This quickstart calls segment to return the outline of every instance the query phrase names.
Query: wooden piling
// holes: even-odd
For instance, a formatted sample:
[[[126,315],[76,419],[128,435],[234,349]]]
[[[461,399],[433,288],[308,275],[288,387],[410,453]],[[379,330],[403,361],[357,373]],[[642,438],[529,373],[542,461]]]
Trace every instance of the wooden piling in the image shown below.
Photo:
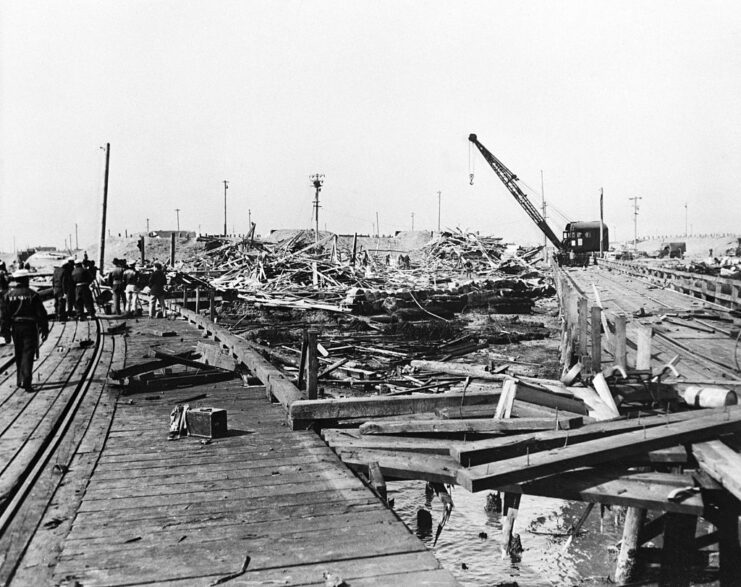
[[[587,299],[580,295],[577,302],[578,306],[577,312],[578,318],[578,343],[579,361],[587,365],[586,360],[588,353],[589,346],[588,327],[588,318],[589,312]]]
[[[171,234],[170,251],[170,268],[174,267],[175,261],[176,238],[175,232]]]
[[[661,567],[659,585],[669,587],[682,587],[690,585],[690,573],[695,551],[694,546],[697,517],[693,515],[668,512],[665,515],[663,545],[661,553]]]
[[[624,524],[620,552],[618,558],[615,574],[615,583],[620,584],[630,582],[635,578],[639,563],[638,556],[638,550],[640,545],[639,538],[646,516],[647,510],[643,508],[633,507],[628,506]]]
[[[602,309],[598,306],[591,307],[591,357],[592,371],[598,374],[601,370],[601,352],[602,348],[601,331],[601,319]]]
[[[624,371],[627,367],[627,353],[626,320],[626,315],[621,313],[615,316],[615,352],[614,361],[615,365],[620,366]]]
[[[651,371],[651,340],[653,333],[651,326],[640,326],[637,330],[637,344],[636,365],[636,369],[640,371]]]
[[[200,288],[196,288],[195,293],[195,312],[199,314],[200,308]]]
[[[521,494],[507,493],[505,491],[503,502],[503,515],[505,516],[502,522],[502,537],[501,554],[502,558],[507,558],[510,554],[512,544],[514,524],[518,513],[521,498]]]
[[[215,293],[213,289],[209,289],[209,318],[213,323],[215,316]]]
[[[307,331],[307,369],[306,380],[307,384],[306,389],[308,399],[317,399],[318,369],[318,360],[317,341],[318,331],[312,329]]]
[[[308,330],[304,328],[302,337],[301,350],[299,365],[298,370],[298,383],[297,387],[301,390],[304,390],[305,386],[306,376],[306,365],[308,342]]]
[[[183,291],[183,295],[182,306],[187,309],[188,299],[188,291],[186,287],[184,285]]]
[[[354,233],[352,251],[351,263],[354,267],[356,263],[357,249],[357,233]]]
[[[387,494],[387,487],[379,463],[376,461],[368,463],[368,478],[372,489],[385,504],[388,501]]]

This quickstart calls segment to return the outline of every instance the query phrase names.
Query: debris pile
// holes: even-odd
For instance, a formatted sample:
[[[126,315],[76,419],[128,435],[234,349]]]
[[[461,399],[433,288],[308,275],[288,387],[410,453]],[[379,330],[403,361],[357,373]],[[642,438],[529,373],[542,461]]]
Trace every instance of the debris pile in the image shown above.
[[[212,248],[183,268],[189,274],[187,278],[178,271],[173,282],[193,286],[193,273],[202,275],[205,283],[219,291],[235,291],[241,299],[262,306],[322,310],[370,316],[386,315],[381,321],[405,321],[423,318],[448,319],[464,308],[487,306],[500,313],[528,313],[535,298],[553,294],[553,289],[533,263],[541,248],[510,253],[499,238],[483,237],[461,231],[443,234],[418,251],[397,255],[393,263],[389,254],[384,257],[365,250],[341,250],[336,235],[330,234],[315,242],[313,232],[302,231],[275,244],[244,241],[227,243]]]

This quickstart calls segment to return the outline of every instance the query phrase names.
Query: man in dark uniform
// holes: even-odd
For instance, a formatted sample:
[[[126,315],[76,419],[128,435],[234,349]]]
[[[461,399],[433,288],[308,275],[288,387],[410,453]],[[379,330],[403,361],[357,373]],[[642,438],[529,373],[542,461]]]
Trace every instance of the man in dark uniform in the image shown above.
[[[71,273],[67,268],[66,258],[64,263],[54,269],[52,280],[52,286],[55,302],[54,306],[56,317],[58,321],[66,321],[67,317],[67,303],[66,296],[71,284]]]
[[[115,258],[113,260],[113,268],[108,275],[107,280],[113,294],[114,314],[118,315],[121,314],[121,302],[124,297],[124,291],[125,287],[124,280],[124,269],[119,259]]]
[[[95,318],[95,309],[90,286],[92,278],[89,271],[83,266],[83,262],[77,261],[71,275],[75,286],[75,297],[78,320],[85,318],[85,309],[88,312],[91,318]]]
[[[42,341],[46,340],[49,331],[47,314],[39,295],[29,287],[29,277],[30,273],[26,270],[17,270],[12,276],[15,283],[0,299],[0,334],[6,342],[10,342],[11,334],[14,342],[17,373],[17,385],[28,391],[33,391],[32,384],[32,369],[34,358],[39,346],[39,334]]]

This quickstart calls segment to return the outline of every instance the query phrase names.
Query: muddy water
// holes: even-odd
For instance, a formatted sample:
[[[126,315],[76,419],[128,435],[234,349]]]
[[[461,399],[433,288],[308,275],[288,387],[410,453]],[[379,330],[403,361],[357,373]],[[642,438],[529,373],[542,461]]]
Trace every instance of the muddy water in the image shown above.
[[[582,533],[571,541],[564,535],[578,519],[586,504],[523,495],[514,532],[519,533],[524,550],[520,562],[514,562],[500,555],[501,533],[501,514],[485,511],[487,492],[472,494],[460,488],[454,488],[453,495],[454,509],[435,546],[432,546],[439,521],[442,517],[443,507],[439,498],[435,497],[428,503],[425,496],[425,482],[394,482],[389,485],[389,497],[395,499],[395,510],[411,530],[415,532],[436,555],[444,567],[450,570],[464,586],[490,586],[516,582],[521,587],[535,585],[571,586],[576,585],[608,585],[614,572],[616,552],[614,546],[620,539],[621,527],[610,510],[601,515],[599,505],[593,509],[582,529]],[[433,523],[431,533],[420,533],[417,529],[417,511],[421,508],[430,511]]]

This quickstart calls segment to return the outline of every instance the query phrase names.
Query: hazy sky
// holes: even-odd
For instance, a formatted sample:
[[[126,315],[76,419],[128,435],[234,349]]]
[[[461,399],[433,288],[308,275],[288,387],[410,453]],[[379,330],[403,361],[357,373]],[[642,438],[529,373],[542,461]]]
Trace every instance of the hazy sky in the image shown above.
[[[533,189],[533,202],[540,206],[540,169],[544,171],[546,200],[570,219],[597,219],[599,187],[605,189],[606,221],[620,239],[633,237],[631,196],[642,196],[638,233],[684,233],[685,201],[694,232],[741,231],[741,9],[737,2],[613,2],[311,1],[75,1],[6,0],[0,3],[0,249],[39,244],[62,245],[78,222],[81,246],[98,239],[105,142],[112,143],[108,222],[112,232],[144,231],[148,216],[151,228],[174,228],[179,207],[182,228],[220,233],[223,226],[223,183],[228,178],[228,229],[247,231],[248,208],[263,235],[271,228],[310,226],[312,210],[311,173],[325,173],[320,227],[341,232],[371,232],[378,211],[382,233],[411,228],[437,228],[437,190],[442,191],[442,222],[522,241],[539,242],[540,234],[474,149],[475,185],[469,185],[469,132],[476,132],[483,143]],[[549,213],[550,223],[559,234],[565,220]]]

